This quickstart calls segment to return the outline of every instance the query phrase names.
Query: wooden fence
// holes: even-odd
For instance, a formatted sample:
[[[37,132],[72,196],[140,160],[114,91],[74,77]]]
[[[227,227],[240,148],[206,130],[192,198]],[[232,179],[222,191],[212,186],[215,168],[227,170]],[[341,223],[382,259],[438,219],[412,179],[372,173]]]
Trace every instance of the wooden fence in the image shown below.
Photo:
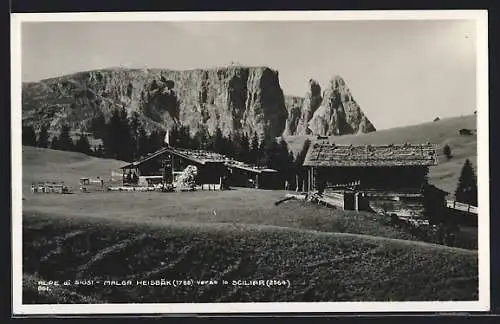
[[[476,215],[478,214],[477,207],[472,205],[462,203],[452,200],[447,200],[446,202],[446,206],[449,208],[454,209],[460,211],[466,212],[470,214],[474,214]]]

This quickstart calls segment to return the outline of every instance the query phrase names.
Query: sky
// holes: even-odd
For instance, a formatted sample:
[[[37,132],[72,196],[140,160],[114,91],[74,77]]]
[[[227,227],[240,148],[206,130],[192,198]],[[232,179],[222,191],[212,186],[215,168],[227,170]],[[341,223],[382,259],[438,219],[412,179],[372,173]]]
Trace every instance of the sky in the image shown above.
[[[81,71],[112,67],[184,69],[208,68],[236,63],[251,66],[267,66],[278,71],[281,86],[285,94],[303,96],[307,93],[308,79],[316,79],[324,89],[330,79],[336,75],[343,77],[354,98],[378,130],[432,121],[436,116],[441,118],[472,114],[476,108],[476,43],[475,22],[471,20],[358,21],[180,22],[24,22],[21,29],[22,81],[34,81]]]

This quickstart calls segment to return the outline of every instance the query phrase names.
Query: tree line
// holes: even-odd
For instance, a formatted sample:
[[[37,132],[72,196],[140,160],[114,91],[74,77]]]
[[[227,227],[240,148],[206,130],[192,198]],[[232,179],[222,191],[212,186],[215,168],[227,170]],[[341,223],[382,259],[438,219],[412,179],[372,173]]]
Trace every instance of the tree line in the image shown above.
[[[164,145],[165,131],[158,131],[146,132],[137,113],[128,116],[126,110],[122,108],[114,111],[110,119],[106,121],[103,115],[99,115],[91,121],[90,131],[93,137],[102,140],[102,144],[91,147],[87,136],[81,133],[76,141],[72,139],[69,125],[62,125],[59,134],[50,137],[48,125],[44,125],[37,134],[32,126],[23,126],[22,133],[22,145],[35,146],[67,151],[74,151],[98,157],[112,158],[128,162],[136,160],[160,149]],[[206,150],[226,155],[236,160],[253,165],[271,168],[279,171],[284,180],[288,180],[291,186],[296,186],[297,182],[300,184],[305,176],[302,164],[310,142],[306,142],[295,158],[284,139],[277,140],[273,137],[267,136],[260,138],[257,133],[249,134],[234,133],[226,137],[218,127],[212,136],[204,127],[192,136],[188,126],[179,126],[172,129],[169,135],[170,145],[178,148]],[[455,201],[477,206],[478,197],[477,182],[475,172],[470,161],[466,160],[462,168],[455,193]],[[450,146],[445,145],[443,152],[447,159],[452,159]]]
[[[50,137],[48,125],[41,126],[38,136],[32,126],[23,126],[23,145],[33,146],[78,152],[98,157],[111,158],[129,162],[140,159],[150,153],[157,151],[164,145],[165,131],[154,131],[147,133],[144,127],[139,114],[135,113],[129,116],[124,108],[114,110],[108,121],[102,114],[94,117],[91,121],[89,130],[93,138],[102,140],[102,144],[92,147],[89,142],[87,135],[81,133],[76,141],[73,141],[70,133],[71,129],[68,125],[63,125],[58,134]],[[193,134],[188,126],[178,126],[172,128],[169,134],[169,142],[171,146],[179,148],[212,151],[251,165],[270,168],[278,170],[284,179],[292,183],[296,178],[297,173],[301,173],[301,165],[306,153],[300,154],[295,158],[284,139],[279,140],[268,135],[260,138],[256,132],[252,134],[236,133],[225,136],[219,127],[211,135],[206,128],[202,128]]]

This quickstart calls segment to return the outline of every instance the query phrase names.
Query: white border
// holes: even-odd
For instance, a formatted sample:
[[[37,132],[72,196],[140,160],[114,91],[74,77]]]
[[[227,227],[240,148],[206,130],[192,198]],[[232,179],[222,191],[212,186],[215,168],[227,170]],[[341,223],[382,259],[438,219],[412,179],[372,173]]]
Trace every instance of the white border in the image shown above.
[[[187,314],[204,313],[250,313],[259,312],[282,313],[309,312],[333,313],[340,312],[443,312],[488,311],[490,307],[489,232],[489,184],[488,77],[488,12],[484,10],[434,10],[432,11],[303,11],[229,12],[215,12],[93,13],[45,13],[11,14],[11,78],[12,112],[11,116],[12,142],[12,203],[13,271],[12,275],[13,311],[14,315],[43,314],[114,314],[183,313]],[[159,304],[96,304],[46,305],[22,305],[22,157],[21,134],[21,22],[123,21],[129,22],[152,21],[309,21],[384,20],[432,20],[476,20],[477,52],[477,127],[479,211],[479,301],[467,302],[332,302],[298,303],[241,303]]]

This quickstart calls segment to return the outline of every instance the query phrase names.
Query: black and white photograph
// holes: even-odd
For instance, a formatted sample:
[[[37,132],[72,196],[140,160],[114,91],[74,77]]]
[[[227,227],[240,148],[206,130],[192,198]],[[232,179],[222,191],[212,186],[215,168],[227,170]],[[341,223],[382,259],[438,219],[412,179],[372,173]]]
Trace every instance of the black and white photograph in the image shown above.
[[[204,12],[12,14],[12,160],[13,308],[19,314],[150,313],[487,311],[489,307],[488,47],[487,11]]]

